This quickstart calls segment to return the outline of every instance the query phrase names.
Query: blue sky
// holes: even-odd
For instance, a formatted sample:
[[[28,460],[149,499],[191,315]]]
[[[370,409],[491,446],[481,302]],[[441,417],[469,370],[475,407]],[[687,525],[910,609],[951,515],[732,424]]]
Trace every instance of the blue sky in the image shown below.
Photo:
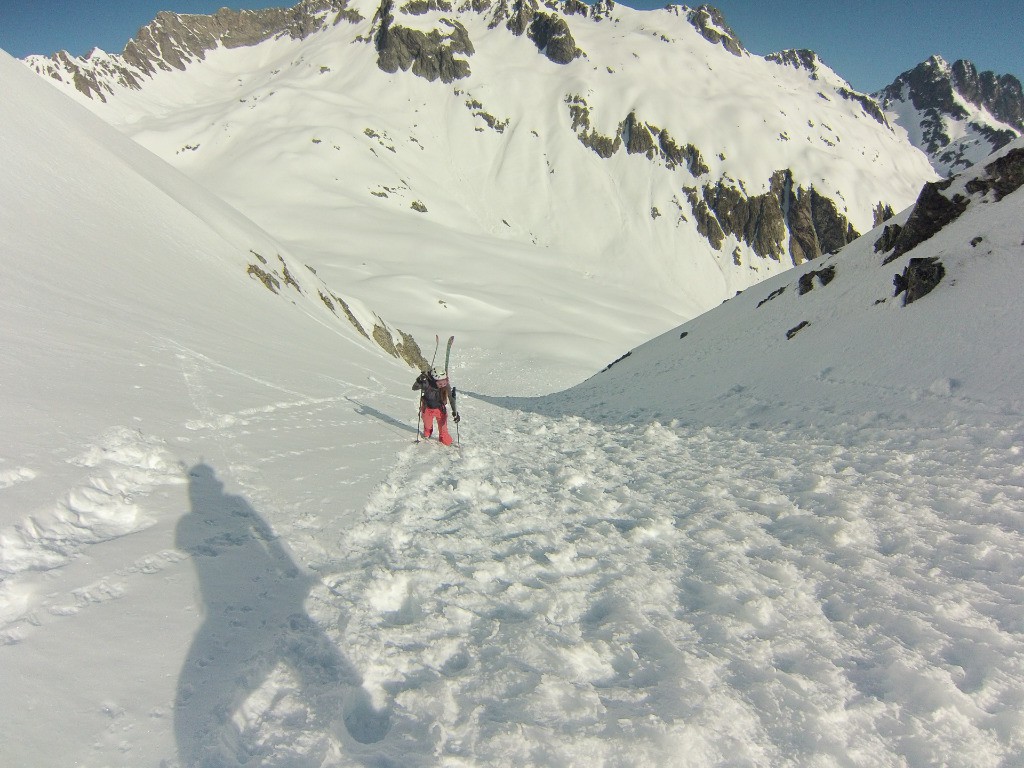
[[[951,62],[965,57],[982,69],[1024,78],[1024,46],[1021,41],[1021,0],[904,0],[898,3],[863,0],[832,2],[805,0],[717,0],[711,3],[721,9],[731,26],[751,53],[763,54],[787,48],[810,48],[857,89],[871,92],[891,82],[898,75],[936,53]],[[62,48],[81,56],[95,46],[111,52],[120,52],[129,39],[162,9],[183,13],[212,13],[220,6],[255,8],[294,4],[286,0],[280,2],[213,0],[0,0],[0,48],[19,58],[32,53],[51,53]],[[639,8],[663,7],[665,1],[635,0],[624,4]]]

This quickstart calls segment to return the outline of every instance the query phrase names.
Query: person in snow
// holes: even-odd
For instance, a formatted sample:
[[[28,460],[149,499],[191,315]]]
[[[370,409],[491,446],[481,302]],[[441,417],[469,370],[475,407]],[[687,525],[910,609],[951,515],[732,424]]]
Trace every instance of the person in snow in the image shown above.
[[[451,445],[453,441],[447,426],[447,408],[450,403],[455,424],[461,422],[456,407],[454,390],[450,387],[447,374],[436,370],[425,370],[417,377],[411,389],[421,391],[420,408],[424,438],[430,439],[436,420],[440,442],[445,445]]]

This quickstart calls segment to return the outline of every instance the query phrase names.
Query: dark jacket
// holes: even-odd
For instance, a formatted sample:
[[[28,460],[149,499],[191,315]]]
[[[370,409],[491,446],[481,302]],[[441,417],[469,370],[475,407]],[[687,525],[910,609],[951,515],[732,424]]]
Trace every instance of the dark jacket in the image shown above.
[[[421,407],[423,408],[440,410],[446,413],[446,406],[448,399],[448,392],[447,387],[443,388],[439,387],[437,382],[431,374],[427,372],[422,372],[412,386],[412,390],[421,390]]]

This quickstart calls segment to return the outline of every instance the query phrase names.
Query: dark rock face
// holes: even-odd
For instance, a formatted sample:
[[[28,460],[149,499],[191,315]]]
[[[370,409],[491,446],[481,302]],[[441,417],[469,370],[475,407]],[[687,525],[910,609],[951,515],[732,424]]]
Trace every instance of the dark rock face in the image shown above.
[[[968,113],[957,103],[953,90],[953,83],[949,76],[945,62],[937,57],[933,58],[902,74],[891,84],[878,94],[884,101],[900,101],[906,88],[913,108],[923,111],[934,110],[961,119],[968,118]]]
[[[439,11],[449,13],[452,11],[452,4],[444,0],[409,0],[401,9],[403,13],[414,15],[423,15],[430,11]]]
[[[700,152],[694,145],[690,144],[681,147],[677,145],[667,130],[661,130],[658,134],[658,144],[667,166],[671,169],[684,164],[692,176],[696,177],[710,172]]]
[[[820,257],[824,253],[835,251],[860,236],[831,200],[813,190],[794,187],[792,175],[788,170],[776,172],[770,180],[770,192],[752,197],[720,181],[714,185],[705,185],[700,195],[695,188],[684,188],[700,231],[716,249],[720,249],[725,235],[733,235],[747,244],[761,257],[780,260],[785,251],[786,234],[788,229],[790,254],[794,265]]]
[[[823,287],[828,285],[835,278],[836,270],[835,265],[831,265],[820,270],[814,270],[801,275],[798,281],[798,295],[804,295],[813,290],[816,277]]]
[[[786,288],[787,287],[783,286],[770,293],[766,298],[762,300],[758,303],[756,308],[758,308],[780,296],[785,292]]]
[[[683,190],[687,196],[695,220],[698,233],[706,239],[717,250],[721,249],[725,239],[725,234],[717,218],[708,206],[707,202],[699,197],[696,189],[688,188]]]
[[[689,22],[705,39],[714,44],[720,44],[731,53],[736,56],[741,56],[744,51],[742,44],[734,32],[725,21],[723,14],[716,8],[710,5],[702,5],[695,10],[689,11],[687,18]]]
[[[379,8],[375,21],[378,25],[374,40],[378,56],[378,65],[382,71],[392,73],[411,70],[414,74],[430,81],[440,80],[447,83],[470,76],[470,68],[467,61],[457,58],[457,54],[471,55],[475,52],[468,32],[460,22],[445,19],[441,20],[450,30],[445,36],[437,30],[427,33],[405,27],[393,25],[392,0],[386,0]]]
[[[631,112],[625,121],[624,138],[627,154],[643,154],[652,159],[655,153],[655,143],[650,131],[646,126],[638,123],[635,113]]]
[[[895,213],[890,205],[879,202],[875,207],[873,214],[874,223],[873,226],[877,227],[894,217]]]
[[[615,136],[604,136],[591,127],[589,106],[584,98],[580,96],[568,96],[566,100],[572,121],[571,129],[577,134],[581,143],[591,149],[602,158],[608,158],[615,154],[622,145],[622,136],[623,128],[621,124]]]
[[[896,223],[885,227],[881,238],[875,243],[874,248],[876,253],[888,252],[894,248],[902,231],[902,227]]]
[[[818,258],[824,253],[835,252],[859,236],[856,231],[840,213],[832,200],[821,195],[813,187],[809,190],[797,188],[788,223],[791,235],[790,250],[795,265]]]
[[[809,321],[801,321],[798,325],[792,328],[786,332],[786,336],[787,340],[792,340],[799,332],[805,328],[810,325]]]
[[[447,38],[435,29],[428,33],[399,26],[382,27],[377,37],[378,65],[382,71],[394,73],[401,69],[431,81],[440,80],[447,83],[470,76],[470,68],[467,61],[457,58],[456,54],[472,54],[474,50],[466,29],[457,22],[449,22],[452,31]]]
[[[885,265],[900,257],[931,237],[947,225],[958,218],[966,209],[969,203],[968,199],[958,194],[951,199],[941,193],[951,185],[949,181],[927,183],[922,190],[912,212],[905,225],[896,237],[892,253],[882,261]]]
[[[889,225],[883,231],[883,235],[875,245],[876,252],[891,252],[881,263],[887,264],[912,250],[958,218],[971,204],[971,198],[958,194],[948,197],[942,193],[952,185],[952,179],[942,182],[925,184],[905,226]],[[965,182],[965,188],[969,195],[989,195],[995,203],[1024,186],[1024,147],[1017,147],[985,166],[985,172]],[[910,259],[910,264],[903,274],[895,276],[896,296],[905,291],[904,305],[911,303],[933,289],[945,274],[945,268],[936,258]],[[982,241],[975,237],[970,244],[975,247]]]
[[[554,63],[567,64],[582,54],[576,45],[566,21],[557,15],[537,12],[534,15],[528,29],[528,36],[545,56]]]
[[[503,20],[507,29],[517,37],[526,35],[548,59],[555,63],[566,64],[586,54],[577,47],[566,20],[556,13],[546,13],[541,10],[541,4],[536,0],[499,0],[488,26],[494,30]],[[553,10],[558,10],[567,15],[580,15],[598,19],[614,5],[610,2],[599,3],[592,8],[578,0],[564,0],[560,3],[546,2],[546,6]]]
[[[902,274],[897,274],[894,278],[895,293],[894,297],[904,293],[903,305],[905,306],[921,298],[932,291],[941,281],[945,275],[945,268],[939,259],[934,257],[926,258],[912,258]]]
[[[1012,75],[997,75],[991,71],[979,72],[971,61],[959,60],[952,65],[953,82],[956,91],[972,104],[985,107],[999,120],[1013,126],[1019,130],[1024,132],[1024,92],[1020,81]]]
[[[992,72],[979,72],[970,61],[960,60],[950,65],[937,56],[902,74],[890,85],[874,96],[886,107],[904,101],[906,96],[915,109],[921,112],[920,126],[908,126],[921,131],[921,147],[932,159],[937,168],[956,172],[971,166],[968,154],[978,155],[974,145],[978,138],[987,143],[989,152],[995,152],[1024,132],[1024,95],[1020,81],[1011,75],[997,75]],[[965,122],[975,137],[962,138],[948,133],[944,124],[944,119]],[[972,118],[964,103],[985,111],[1012,129],[986,122],[984,118]]]
[[[693,177],[710,172],[699,150],[692,144],[679,146],[669,132],[642,120],[632,111],[618,127],[614,136],[599,135],[591,126],[589,106],[583,97],[577,95],[566,97],[572,123],[571,128],[578,135],[580,142],[604,158],[611,158],[624,144],[628,154],[641,154],[652,160],[661,159],[669,170],[673,170],[684,165]]]
[[[856,102],[860,104],[864,112],[881,125],[888,127],[890,126],[879,104],[872,97],[844,88],[840,88],[837,92],[845,99]]]
[[[771,193],[749,197],[745,196],[741,191],[718,182],[714,187],[704,186],[704,198],[726,233],[732,234],[746,243],[760,256],[778,261],[782,258],[786,228],[782,209],[776,196]]]
[[[1024,148],[1017,148],[1012,150],[984,167],[989,176],[970,180],[966,183],[966,190],[972,194],[980,193],[985,194],[992,192],[994,201],[998,202],[1004,197],[1020,188],[1024,183]]]
[[[812,79],[817,79],[816,71],[819,59],[815,52],[807,49],[789,49],[787,50],[771,53],[764,57],[766,60],[798,69],[803,69],[812,73]]]

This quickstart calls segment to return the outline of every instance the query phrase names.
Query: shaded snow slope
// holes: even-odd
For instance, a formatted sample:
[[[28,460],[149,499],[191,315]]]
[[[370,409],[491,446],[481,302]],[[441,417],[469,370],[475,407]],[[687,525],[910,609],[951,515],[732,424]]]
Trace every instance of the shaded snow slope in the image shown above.
[[[280,485],[300,479],[301,457],[329,452],[331,463],[317,474],[326,482],[332,474],[343,492],[327,501],[319,492],[301,515],[314,518],[324,503],[336,514],[360,504],[377,479],[370,468],[391,456],[399,436],[367,411],[365,401],[404,397],[410,369],[389,357],[323,303],[318,292],[328,288],[266,233],[211,194],[49,87],[8,56],[0,55],[4,97],[0,106],[0,259],[5,277],[0,313],[0,434],[0,642],[4,765],[105,764],[130,751],[129,763],[153,765],[174,753],[175,683],[204,609],[188,548],[176,541],[175,525],[189,507],[188,468],[207,460],[226,478],[264,489],[278,512],[301,499]],[[247,270],[264,253],[266,270],[283,279],[275,294]],[[225,430],[234,428],[249,436],[270,418],[260,447]],[[265,468],[287,459],[297,464],[278,476]],[[352,311],[373,323],[374,314],[353,301]],[[301,443],[286,448],[289,433],[301,433]],[[341,434],[350,456],[335,448]],[[302,525],[286,511],[285,525]]]

